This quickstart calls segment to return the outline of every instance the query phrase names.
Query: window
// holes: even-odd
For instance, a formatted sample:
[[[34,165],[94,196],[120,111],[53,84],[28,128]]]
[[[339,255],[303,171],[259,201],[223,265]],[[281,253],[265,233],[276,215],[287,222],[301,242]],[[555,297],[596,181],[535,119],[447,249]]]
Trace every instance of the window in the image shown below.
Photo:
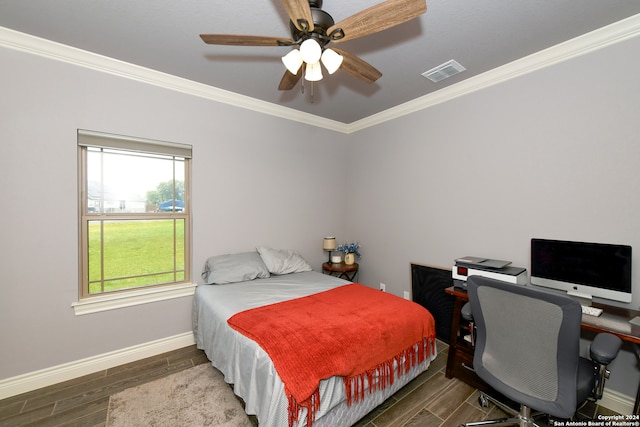
[[[189,187],[191,146],[78,130],[80,192],[80,254],[81,260],[80,300],[102,296],[186,283],[190,283],[190,194]]]

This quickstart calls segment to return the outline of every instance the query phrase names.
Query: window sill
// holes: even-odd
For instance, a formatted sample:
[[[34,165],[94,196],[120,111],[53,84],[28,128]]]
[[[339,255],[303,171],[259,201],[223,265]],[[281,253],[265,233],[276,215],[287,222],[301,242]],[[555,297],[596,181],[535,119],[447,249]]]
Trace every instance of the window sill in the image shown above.
[[[129,292],[83,299],[72,304],[76,316],[105,311],[171,299],[179,298],[193,295],[197,284],[193,283],[189,283],[162,287],[145,289]]]

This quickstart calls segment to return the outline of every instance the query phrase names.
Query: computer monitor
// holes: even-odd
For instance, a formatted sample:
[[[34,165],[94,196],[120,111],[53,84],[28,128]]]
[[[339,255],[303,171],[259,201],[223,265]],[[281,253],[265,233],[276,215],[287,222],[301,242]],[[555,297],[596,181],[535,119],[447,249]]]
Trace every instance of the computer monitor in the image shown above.
[[[631,302],[632,298],[631,270],[632,250],[631,246],[623,245],[553,240],[535,238],[531,240],[531,284],[564,291],[582,300],[589,300],[596,297],[622,302]],[[585,305],[584,301],[580,302]]]

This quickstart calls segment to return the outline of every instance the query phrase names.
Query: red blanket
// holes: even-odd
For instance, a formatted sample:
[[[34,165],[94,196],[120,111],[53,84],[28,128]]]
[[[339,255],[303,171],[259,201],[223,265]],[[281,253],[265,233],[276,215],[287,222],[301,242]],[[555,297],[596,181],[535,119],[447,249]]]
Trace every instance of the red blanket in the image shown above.
[[[358,284],[349,284],[327,291],[305,297],[244,311],[233,316],[228,321],[230,326],[255,341],[267,352],[284,384],[285,392],[289,399],[289,425],[297,421],[300,407],[308,408],[308,426],[311,427],[316,412],[319,407],[319,381],[334,376],[344,377],[348,405],[363,398],[365,379],[371,384],[370,391],[384,388],[394,382],[393,363],[397,361],[399,376],[430,354],[435,338],[435,329],[433,317],[425,308],[413,302]]]

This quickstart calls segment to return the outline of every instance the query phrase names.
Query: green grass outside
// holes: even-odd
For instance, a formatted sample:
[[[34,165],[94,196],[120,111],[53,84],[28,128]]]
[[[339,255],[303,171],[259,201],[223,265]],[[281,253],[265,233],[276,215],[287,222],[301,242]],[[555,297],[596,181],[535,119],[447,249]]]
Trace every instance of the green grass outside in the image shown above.
[[[104,292],[128,288],[181,281],[185,279],[184,245],[184,220],[175,220],[176,245],[174,254],[174,220],[167,219],[163,220],[135,221],[110,221],[104,223]],[[100,223],[92,220],[89,224],[89,266],[90,294],[102,292],[101,279],[101,266]],[[174,277],[174,255],[176,275]]]

